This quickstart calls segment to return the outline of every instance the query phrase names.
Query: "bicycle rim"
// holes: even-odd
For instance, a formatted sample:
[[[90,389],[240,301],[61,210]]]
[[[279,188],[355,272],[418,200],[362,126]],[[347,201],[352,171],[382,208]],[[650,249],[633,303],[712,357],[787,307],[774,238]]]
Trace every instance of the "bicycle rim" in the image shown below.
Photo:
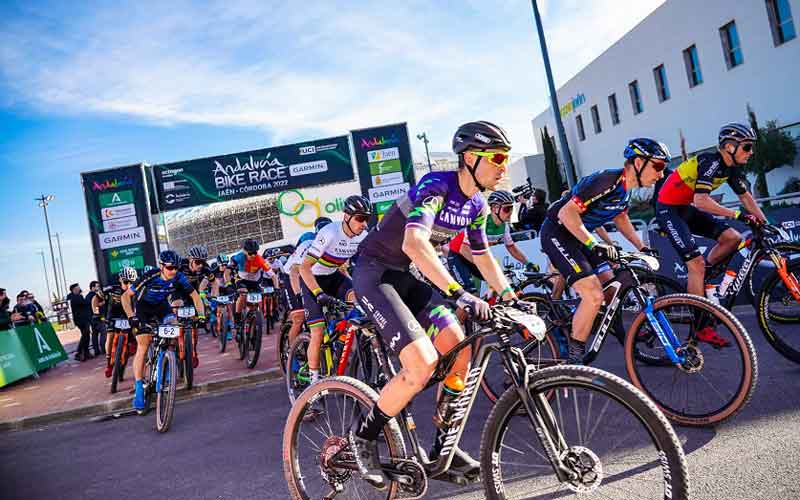
[[[800,276],[800,263],[793,263],[786,269],[786,273],[782,276],[777,273],[772,274],[763,285],[759,295],[757,308],[759,324],[767,340],[782,356],[796,363],[800,363],[800,319],[800,305],[792,295],[790,288],[794,288]]]
[[[176,358],[173,351],[168,350],[161,360],[162,365],[160,371],[162,379],[161,390],[156,396],[156,425],[158,432],[164,433],[168,431],[173,419],[177,384],[176,378]]]

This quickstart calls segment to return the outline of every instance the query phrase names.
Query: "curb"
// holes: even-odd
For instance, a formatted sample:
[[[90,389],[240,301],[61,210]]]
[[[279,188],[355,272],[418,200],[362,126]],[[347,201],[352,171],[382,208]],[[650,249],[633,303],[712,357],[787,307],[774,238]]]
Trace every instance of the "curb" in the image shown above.
[[[94,417],[112,414],[121,410],[131,409],[132,397],[121,398],[62,411],[20,418],[0,423],[0,433],[24,430],[62,423],[86,417]],[[211,394],[262,384],[283,377],[280,369],[276,367],[262,372],[197,384],[189,391],[181,387],[176,394],[176,401],[183,401],[196,399]]]

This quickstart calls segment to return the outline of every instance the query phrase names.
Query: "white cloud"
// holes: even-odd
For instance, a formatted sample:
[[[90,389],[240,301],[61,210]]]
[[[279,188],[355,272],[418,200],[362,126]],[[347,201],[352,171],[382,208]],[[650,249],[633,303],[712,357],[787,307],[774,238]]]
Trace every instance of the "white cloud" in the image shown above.
[[[0,37],[0,72],[14,96],[46,113],[97,113],[119,115],[163,125],[190,123],[263,128],[277,143],[396,121],[409,121],[412,130],[427,130],[434,150],[448,150],[453,128],[462,121],[488,118],[506,126],[520,151],[532,151],[531,118],[547,105],[547,91],[529,2],[470,2],[448,11],[429,3],[354,4],[350,7],[313,3],[283,5],[245,0],[214,3],[201,7],[191,4],[140,4],[96,10],[67,22],[47,18],[46,12],[13,21]],[[556,80],[562,83],[664,0],[634,2],[569,0],[561,3],[541,2]],[[57,31],[42,30],[42,24],[59,26]]]

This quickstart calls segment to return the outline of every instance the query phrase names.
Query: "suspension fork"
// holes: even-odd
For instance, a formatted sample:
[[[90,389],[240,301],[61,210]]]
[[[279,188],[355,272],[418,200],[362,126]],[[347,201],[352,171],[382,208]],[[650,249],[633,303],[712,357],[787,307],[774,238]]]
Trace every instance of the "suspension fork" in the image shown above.
[[[652,298],[645,295],[638,286],[634,290],[634,294],[647,318],[649,324],[655,332],[671,361],[675,364],[681,364],[686,360],[684,355],[678,355],[676,351],[681,345],[680,341],[675,334],[671,324],[662,310],[654,311],[654,302]]]
[[[787,289],[795,300],[800,304],[800,283],[795,275],[789,272],[786,257],[776,253],[770,252],[769,254],[770,258],[776,266],[777,272]]]
[[[349,358],[356,335],[355,334],[356,329],[354,325],[349,324],[344,338],[344,345],[337,368],[337,376],[343,376],[349,363]]]

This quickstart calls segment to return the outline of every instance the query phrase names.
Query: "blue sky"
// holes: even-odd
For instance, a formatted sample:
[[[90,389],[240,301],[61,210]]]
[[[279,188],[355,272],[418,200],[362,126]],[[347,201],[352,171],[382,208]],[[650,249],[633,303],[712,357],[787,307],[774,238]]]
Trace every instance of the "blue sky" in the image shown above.
[[[50,210],[51,229],[60,233],[68,282],[86,283],[95,276],[79,172],[145,161],[151,164],[233,152],[346,133],[350,129],[407,121],[412,135],[426,130],[434,151],[447,151],[454,127],[467,120],[489,119],[507,127],[517,152],[535,152],[530,119],[548,106],[548,95],[529,1],[375,2],[294,2],[227,0],[216,2],[84,2],[3,2],[0,9],[0,198],[5,202],[6,214],[0,221],[0,285],[14,294],[24,287],[46,296],[39,250],[47,248],[43,217],[33,198],[43,193],[56,195]],[[557,86],[566,81],[653,10],[664,0],[540,0]],[[424,154],[419,143],[414,155]]]

